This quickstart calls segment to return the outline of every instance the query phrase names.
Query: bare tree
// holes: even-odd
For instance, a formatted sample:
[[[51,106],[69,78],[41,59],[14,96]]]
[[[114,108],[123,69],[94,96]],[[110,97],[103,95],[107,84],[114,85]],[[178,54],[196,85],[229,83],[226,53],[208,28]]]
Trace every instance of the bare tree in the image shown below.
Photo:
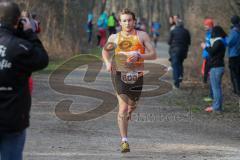
[[[165,3],[164,7],[165,5],[165,11],[169,18],[170,15],[172,15],[172,10],[171,6],[172,2],[171,0],[164,0],[164,5]]]
[[[107,0],[102,0],[101,7],[101,13],[105,11],[106,5]]]
[[[240,15],[240,0],[230,0],[228,1],[234,13],[235,14]]]

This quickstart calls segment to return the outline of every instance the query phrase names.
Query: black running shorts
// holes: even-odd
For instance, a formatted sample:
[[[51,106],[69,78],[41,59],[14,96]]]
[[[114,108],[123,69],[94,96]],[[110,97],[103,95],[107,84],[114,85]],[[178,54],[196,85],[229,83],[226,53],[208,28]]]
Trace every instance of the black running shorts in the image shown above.
[[[112,74],[112,79],[115,90],[116,91],[118,95],[123,94],[127,95],[132,101],[138,101],[141,95],[142,90],[143,86],[143,76],[140,76],[135,83],[131,84],[125,83],[126,82],[122,81],[121,76],[122,73],[118,71],[117,70],[116,74]],[[140,71],[139,74],[143,75]]]

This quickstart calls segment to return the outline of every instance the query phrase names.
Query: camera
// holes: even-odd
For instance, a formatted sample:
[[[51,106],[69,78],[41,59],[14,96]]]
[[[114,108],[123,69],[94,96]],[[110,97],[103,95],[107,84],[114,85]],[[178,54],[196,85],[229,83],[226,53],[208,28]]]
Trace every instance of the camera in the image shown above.
[[[24,29],[24,23],[26,23],[26,19],[22,18],[21,17],[18,21],[17,26],[17,30],[19,31],[23,31]]]

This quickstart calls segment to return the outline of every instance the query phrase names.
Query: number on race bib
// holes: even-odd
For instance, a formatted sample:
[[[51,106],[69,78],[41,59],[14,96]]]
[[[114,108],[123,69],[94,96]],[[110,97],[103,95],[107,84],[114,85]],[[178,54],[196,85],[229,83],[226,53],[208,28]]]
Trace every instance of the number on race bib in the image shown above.
[[[139,77],[138,72],[128,72],[126,73],[121,73],[121,79],[124,83],[131,84],[135,83],[138,79]]]

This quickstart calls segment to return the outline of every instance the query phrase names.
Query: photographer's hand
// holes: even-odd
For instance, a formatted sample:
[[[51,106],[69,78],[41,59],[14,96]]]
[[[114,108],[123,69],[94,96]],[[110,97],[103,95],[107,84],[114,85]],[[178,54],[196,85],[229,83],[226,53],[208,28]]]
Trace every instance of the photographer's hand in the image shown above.
[[[21,19],[24,19],[24,21],[22,21],[23,25],[23,30],[26,31],[30,29],[32,30],[32,26],[30,22],[29,18],[25,17]]]

